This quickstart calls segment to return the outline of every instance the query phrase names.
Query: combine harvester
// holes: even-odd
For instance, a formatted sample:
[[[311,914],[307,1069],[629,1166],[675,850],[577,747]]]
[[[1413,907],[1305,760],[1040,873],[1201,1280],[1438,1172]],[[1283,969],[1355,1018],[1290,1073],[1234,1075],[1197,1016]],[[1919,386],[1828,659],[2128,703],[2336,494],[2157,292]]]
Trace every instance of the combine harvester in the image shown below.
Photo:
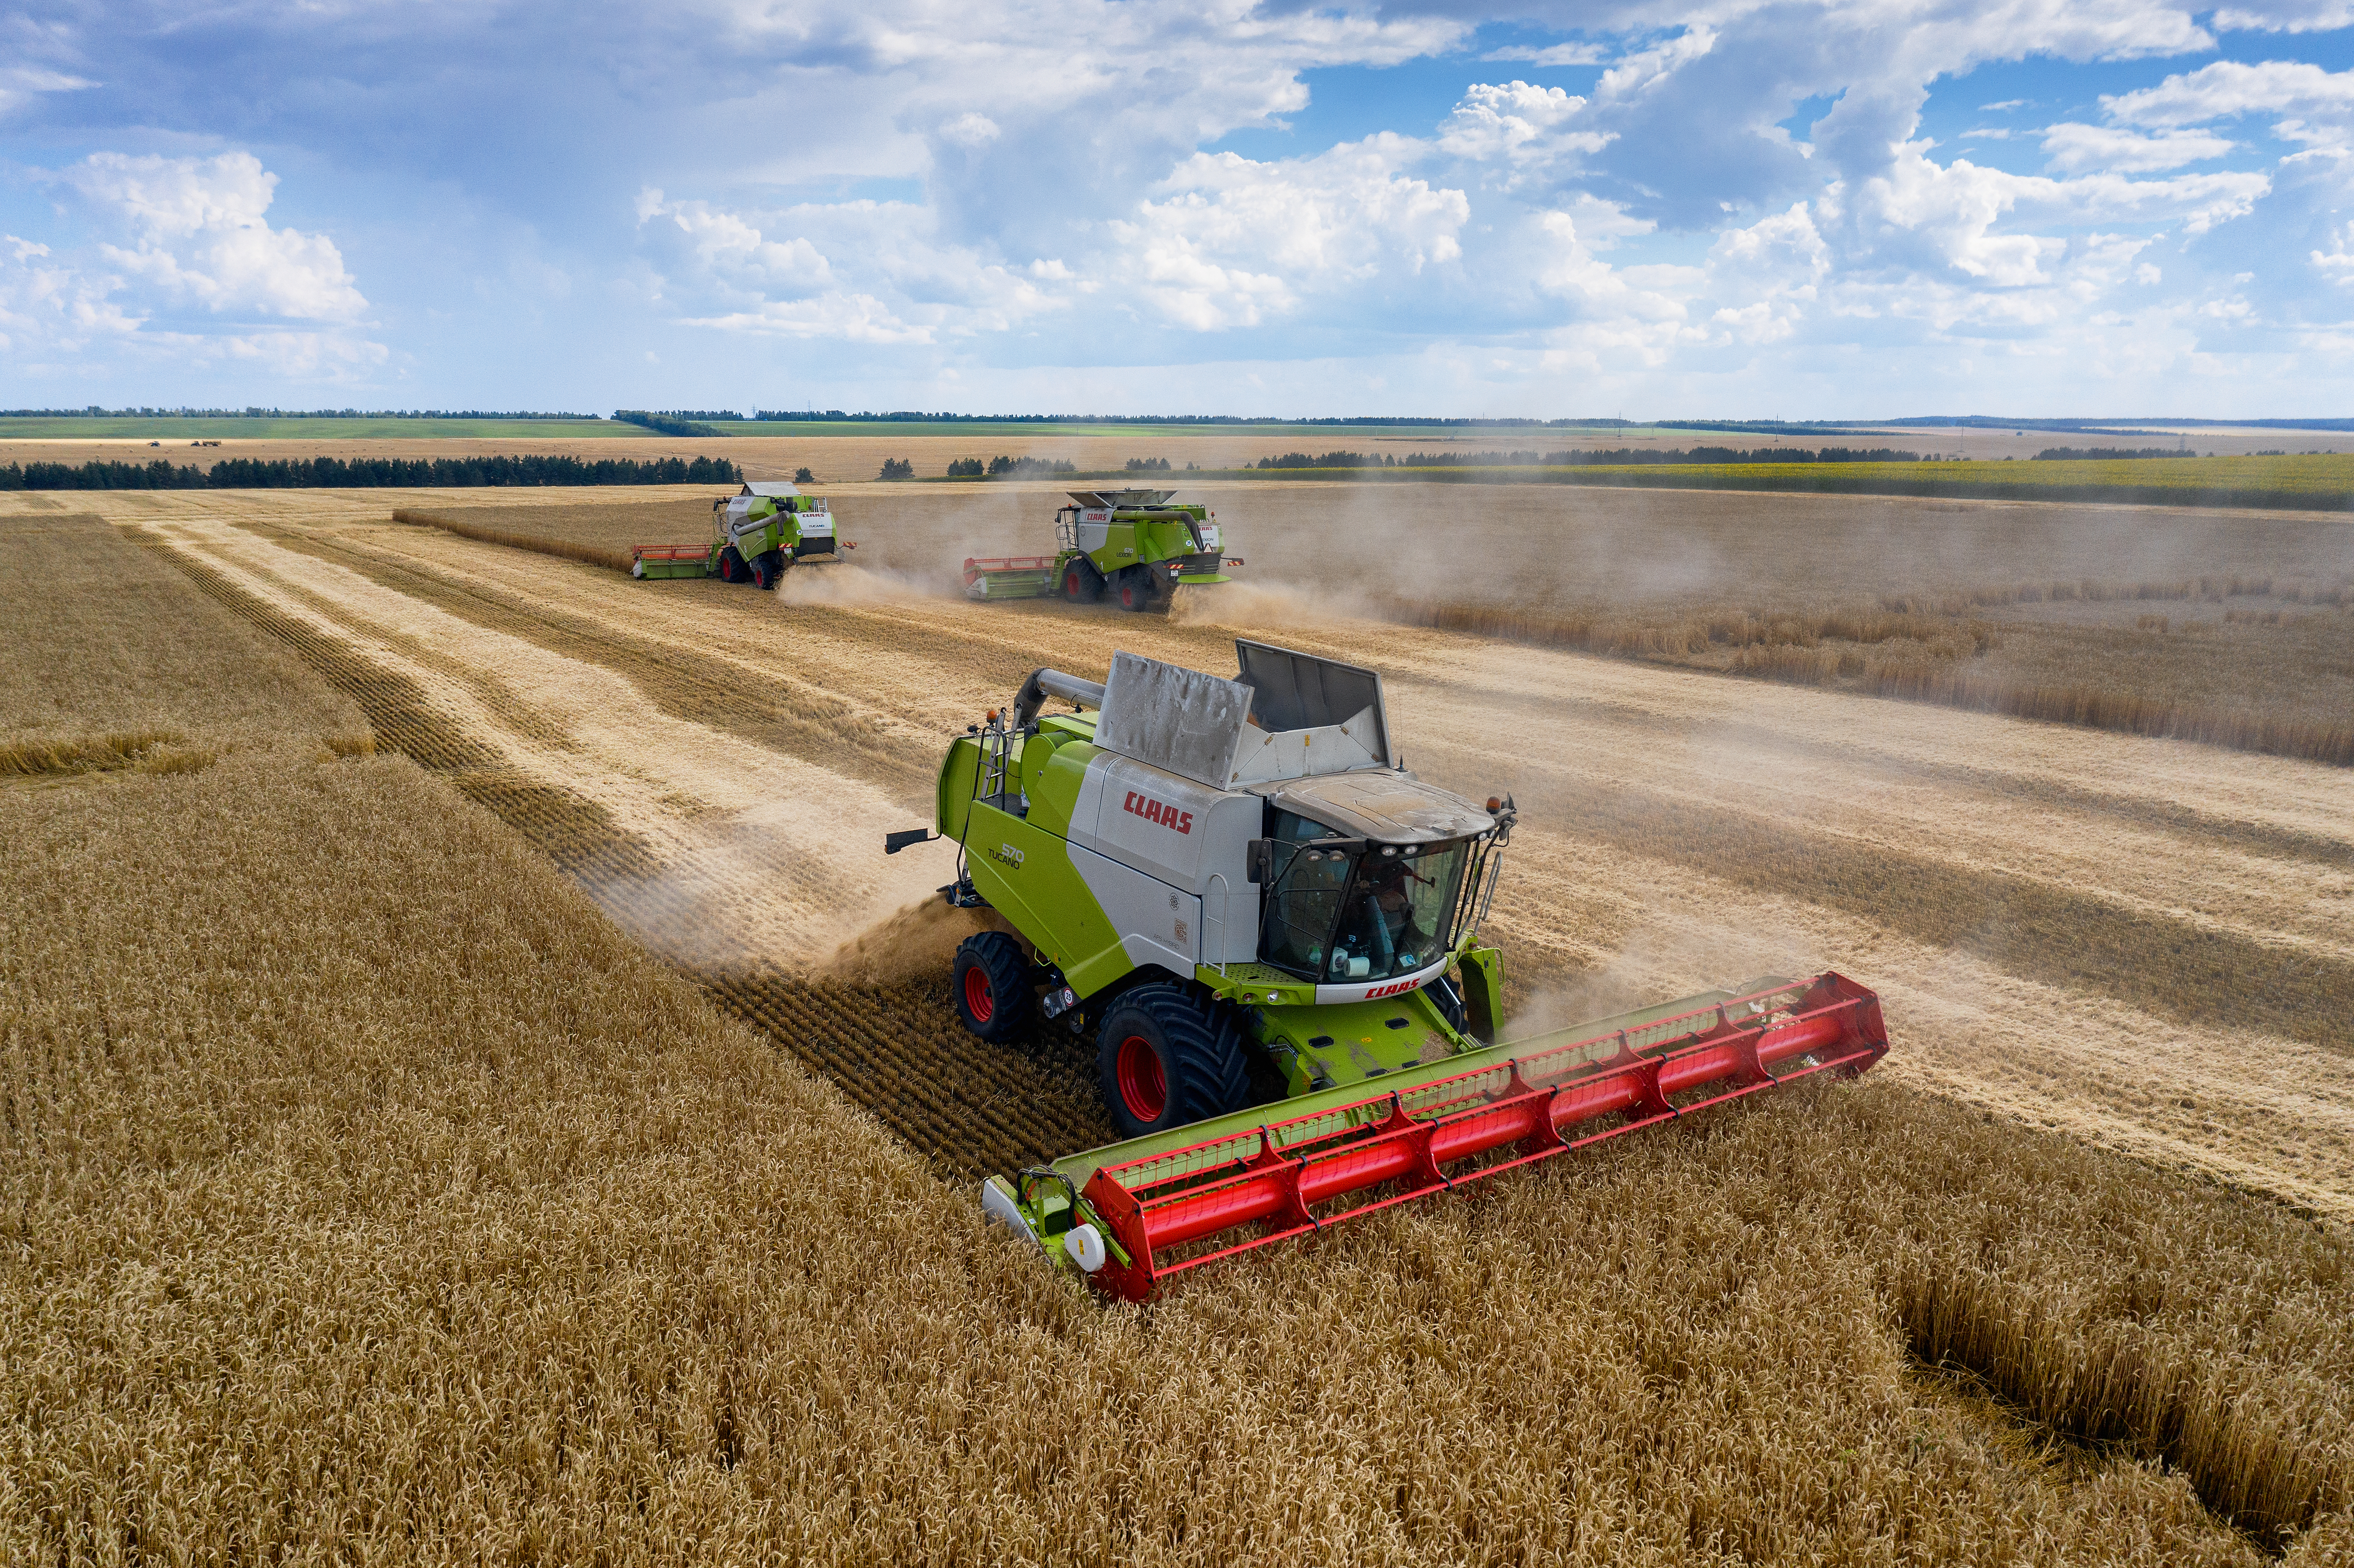
[[[746,482],[738,494],[713,502],[713,536],[706,544],[633,546],[631,577],[653,579],[716,577],[727,582],[748,582],[772,590],[797,560],[818,554],[835,557],[856,545],[837,542],[834,523],[826,498],[801,494],[794,484],[781,482]]]
[[[1225,557],[1215,516],[1203,503],[1169,504],[1173,491],[1130,489],[1115,491],[1067,493],[1076,504],[1062,507],[1055,515],[1059,551],[1051,556],[966,558],[962,575],[969,598],[985,600],[1050,597],[1057,594],[1073,603],[1090,604],[1108,593],[1126,610],[1168,609],[1179,587],[1224,583],[1223,566],[1244,564],[1240,557]]]
[[[1818,1073],[1860,1074],[1888,1048],[1877,996],[1837,973],[1754,981],[1502,1044],[1500,955],[1478,942],[1516,815],[1508,797],[1477,805],[1405,771],[1392,748],[1379,676],[1366,669],[1241,641],[1233,680],[1117,652],[1104,685],[1043,668],[1027,678],[1013,704],[953,742],[938,779],[937,832],[961,850],[952,904],[994,908],[1022,937],[985,931],[960,946],[952,990],[963,1023],[986,1041],[1006,1040],[1040,1015],[1097,1036],[1099,1091],[1125,1141],[984,1183],[983,1209],[1116,1296],[1141,1300],[1168,1275]],[[916,829],[886,837],[886,853],[933,836]],[[1095,711],[1041,715],[1050,695]]]

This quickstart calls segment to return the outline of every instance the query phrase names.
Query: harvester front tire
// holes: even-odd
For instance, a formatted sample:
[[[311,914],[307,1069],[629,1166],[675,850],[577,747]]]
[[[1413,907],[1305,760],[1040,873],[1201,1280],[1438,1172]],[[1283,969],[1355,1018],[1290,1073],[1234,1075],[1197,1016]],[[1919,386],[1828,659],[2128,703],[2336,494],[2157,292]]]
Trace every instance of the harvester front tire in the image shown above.
[[[960,1019],[970,1033],[993,1044],[1012,1037],[1029,1022],[1036,1000],[1030,985],[1031,965],[1019,942],[1002,931],[986,931],[966,938],[957,949],[953,977],[954,996]]]
[[[1241,1108],[1250,1098],[1248,1059],[1240,1024],[1228,1009],[1212,1007],[1184,985],[1166,982],[1140,985],[1122,995],[1105,1015],[1098,1041],[1099,1091],[1115,1125],[1127,1139],[1166,1130]]]
[[[1104,583],[1100,573],[1092,563],[1083,556],[1073,559],[1065,568],[1062,582],[1063,595],[1070,602],[1076,604],[1091,604],[1098,599],[1103,590]]]
[[[741,554],[731,545],[721,551],[719,565],[719,576],[724,582],[733,583],[748,580],[750,575],[749,569]]]

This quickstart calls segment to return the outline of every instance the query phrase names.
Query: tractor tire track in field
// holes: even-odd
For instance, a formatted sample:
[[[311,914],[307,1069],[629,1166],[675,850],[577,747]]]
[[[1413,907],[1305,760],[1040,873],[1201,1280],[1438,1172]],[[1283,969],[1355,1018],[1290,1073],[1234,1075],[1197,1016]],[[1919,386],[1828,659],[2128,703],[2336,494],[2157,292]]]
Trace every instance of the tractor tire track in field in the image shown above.
[[[830,1080],[947,1173],[961,1179],[1034,1165],[1115,1138],[1097,1099],[1092,1047],[1044,1025],[1002,1046],[981,1042],[957,1023],[945,980],[867,986],[794,977],[770,965],[748,969],[702,965],[665,954],[716,1002]],[[499,755],[435,706],[419,683],[373,662],[339,640],[263,601],[150,530],[133,527],[129,536],[163,556],[207,596],[291,648],[332,686],[353,698],[371,723],[379,749],[406,755],[508,823],[606,907],[626,911],[643,932],[692,918],[691,904],[668,884],[655,845],[621,827],[604,806],[502,764]]]
[[[599,665],[630,680],[662,711],[683,721],[703,725],[788,754],[826,760],[888,790],[919,793],[929,784],[935,768],[875,722],[873,714],[814,684],[796,678],[789,667],[763,667],[756,683],[737,662],[666,644],[481,585],[466,583],[421,563],[393,558],[386,552],[352,546],[332,536],[268,524],[245,524],[281,546],[342,566],[382,587],[404,594],[484,629],[534,643],[552,653]],[[774,697],[760,689],[782,686]]]
[[[773,969],[697,977],[718,1003],[764,1032],[871,1111],[898,1136],[960,1177],[1009,1172],[1117,1139],[1096,1095],[1093,1045],[1051,1025],[1039,1024],[1016,1040],[994,1046],[964,1031],[952,1010],[947,977],[893,985],[849,985],[799,978]]]

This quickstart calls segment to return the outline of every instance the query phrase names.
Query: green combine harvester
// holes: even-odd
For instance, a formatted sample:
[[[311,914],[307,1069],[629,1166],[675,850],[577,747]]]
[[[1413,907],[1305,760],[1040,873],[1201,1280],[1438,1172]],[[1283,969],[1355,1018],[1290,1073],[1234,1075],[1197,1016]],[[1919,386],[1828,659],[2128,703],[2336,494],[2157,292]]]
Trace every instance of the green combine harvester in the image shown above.
[[[1074,503],[1055,514],[1059,548],[1055,556],[1015,557],[968,557],[962,567],[968,597],[984,600],[1050,597],[1058,595],[1074,603],[1092,604],[1108,594],[1126,610],[1167,609],[1179,586],[1225,583],[1222,567],[1243,565],[1240,557],[1225,557],[1215,516],[1202,503],[1170,504],[1173,491],[1132,489],[1067,493]]]
[[[694,545],[640,545],[632,547],[631,577],[654,579],[716,577],[726,582],[748,582],[772,590],[796,561],[817,554],[839,558],[840,551],[856,547],[854,544],[837,541],[834,522],[826,498],[802,494],[793,483],[779,482],[747,482],[739,493],[713,502],[713,536],[707,543]]]
[[[938,835],[957,841],[961,860],[950,903],[993,909],[1014,929],[970,937],[955,956],[953,1001],[968,1030],[1003,1042],[1045,1020],[1096,1038],[1098,1090],[1123,1142],[986,1181],[982,1208],[1115,1295],[1140,1300],[1170,1274],[1808,1075],[1862,1072],[1886,1052],[1886,1035],[1874,993],[1833,972],[1797,981],[1767,977],[1567,1030],[1501,1044],[1501,959],[1479,939],[1517,814],[1509,797],[1477,803],[1419,779],[1397,761],[1374,672],[1245,640],[1231,680],[1119,652],[1102,684],[1044,668],[951,746],[938,776],[936,828],[888,835],[886,853]],[[1046,715],[1048,698],[1069,700],[1076,712]]]

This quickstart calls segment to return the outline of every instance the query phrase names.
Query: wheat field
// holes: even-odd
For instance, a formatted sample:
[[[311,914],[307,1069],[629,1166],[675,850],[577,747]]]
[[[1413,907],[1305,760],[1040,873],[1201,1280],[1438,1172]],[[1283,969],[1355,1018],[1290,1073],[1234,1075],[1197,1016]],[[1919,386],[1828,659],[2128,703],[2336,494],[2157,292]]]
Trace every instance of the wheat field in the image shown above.
[[[1217,508],[1242,584],[1274,597],[1257,613],[1286,622],[1320,614],[1442,628],[1499,640],[2348,764],[2354,755],[2354,524],[2344,514],[1823,496],[1552,491],[1542,487],[1207,481],[1187,490]],[[1061,490],[1043,483],[907,487],[872,483],[830,487],[857,565],[926,593],[953,594],[962,558],[1047,550]],[[704,537],[711,491],[535,500],[432,501],[404,515],[500,542],[625,567],[630,544]]]
[[[960,603],[886,567],[798,573],[779,595],[662,583],[387,520],[382,496],[105,496],[103,514],[0,502],[0,528],[47,568],[0,581],[10,624],[39,627],[0,656],[0,742],[67,758],[0,779],[13,849],[1,880],[0,1556],[8,1561],[2123,1563],[2341,1562],[2354,1533],[2354,1090],[2341,1021],[2354,995],[2349,773],[2304,762],[1590,656],[1242,599],[1172,619]],[[954,923],[916,910],[944,868],[870,842],[922,816],[940,742],[1040,662],[1098,673],[1115,644],[1213,668],[1276,614],[1291,641],[1380,664],[1409,762],[1442,784],[1516,791],[1524,821],[1495,923],[1526,1027],[1759,970],[1831,962],[1882,990],[1898,1047],[1874,1075],[1595,1150],[1467,1202],[1427,1202],[1190,1281],[1145,1309],[1101,1307],[980,1224],[969,1177],[1100,1138],[1082,1053],[1045,1035],[991,1052],[953,1027],[943,997]],[[179,770],[87,763],[74,748],[147,734],[210,759]]]

